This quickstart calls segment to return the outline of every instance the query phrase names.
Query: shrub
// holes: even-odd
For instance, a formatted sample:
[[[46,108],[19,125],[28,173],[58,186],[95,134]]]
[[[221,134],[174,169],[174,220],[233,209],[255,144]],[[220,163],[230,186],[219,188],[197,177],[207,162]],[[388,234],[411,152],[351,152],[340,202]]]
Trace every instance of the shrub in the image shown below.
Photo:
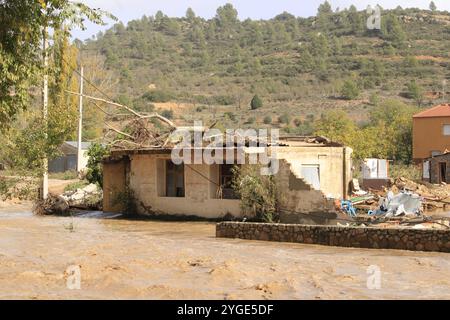
[[[161,114],[164,117],[168,119],[172,119],[173,117],[173,110],[171,110],[165,109],[167,110],[163,110]]]
[[[241,207],[243,211],[260,221],[267,222],[273,222],[276,218],[277,207],[276,186],[274,176],[268,175],[260,176],[260,166],[253,165],[249,166],[235,167],[233,171],[234,176],[232,186],[236,193],[240,196],[241,202]]]
[[[424,96],[424,91],[422,87],[415,82],[415,80],[412,80],[411,82],[406,85],[407,92],[406,95],[409,99],[414,99],[414,100],[420,107],[423,102]]]
[[[256,118],[254,117],[249,117],[246,122],[248,124],[254,124],[256,122]]]
[[[296,127],[300,127],[302,124],[302,120],[298,118],[296,118],[295,120],[294,118],[294,123]]]
[[[286,114],[281,115],[278,119],[279,122],[283,124],[289,124],[291,119],[290,120],[290,116],[289,115],[285,113]]]
[[[137,214],[137,202],[134,191],[130,188],[128,187],[122,192],[118,193],[114,199],[112,204],[113,206],[117,206],[117,205],[121,206],[123,210],[123,214],[132,216]]]
[[[227,118],[232,121],[234,121],[232,122],[236,121],[236,115],[232,112],[225,112],[224,116],[227,120]]]
[[[144,99],[151,102],[167,102],[175,98],[173,94],[166,91],[158,90],[154,90],[147,92],[141,97]]]
[[[206,109],[207,109],[207,107],[203,105],[202,106],[198,106],[196,109],[196,112],[201,112]]]
[[[108,148],[98,143],[93,143],[90,147],[88,151],[88,155],[89,157],[87,166],[87,170],[86,179],[91,183],[95,183],[102,187],[103,187],[103,170],[102,161],[103,157],[107,155],[109,152]]]
[[[272,118],[269,116],[265,116],[263,120],[264,124],[271,124],[272,122]]]
[[[221,105],[232,105],[236,102],[235,101],[234,97],[230,96],[226,96],[220,95],[222,96],[214,96],[213,99],[216,104]]]
[[[378,105],[380,102],[380,98],[378,94],[374,93],[370,95],[369,100],[370,104],[374,106]]]
[[[389,174],[392,179],[396,179],[402,177],[410,180],[417,181],[421,180],[421,170],[415,165],[409,165],[398,163],[396,164],[390,164],[389,169],[390,173]]]
[[[357,85],[354,81],[350,80],[346,80],[343,85],[341,89],[341,97],[347,100],[351,100],[355,99],[359,96],[360,92],[360,91]]]
[[[259,97],[260,96],[256,95],[252,98],[251,103],[251,109],[254,110],[262,107],[263,106],[263,102],[262,101]]]

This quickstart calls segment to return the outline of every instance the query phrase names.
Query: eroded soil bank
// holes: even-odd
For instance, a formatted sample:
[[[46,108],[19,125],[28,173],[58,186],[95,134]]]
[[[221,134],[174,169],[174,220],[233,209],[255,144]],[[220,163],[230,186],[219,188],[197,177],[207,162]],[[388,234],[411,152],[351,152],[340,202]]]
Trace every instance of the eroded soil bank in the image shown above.
[[[31,214],[28,206],[16,205],[0,206],[0,289],[0,299],[12,298],[25,299],[197,299],[353,299],[376,298],[407,299],[439,298],[450,299],[450,254],[327,247],[311,245],[262,242],[227,239],[216,239],[214,224],[190,222],[186,223],[135,221],[108,219],[100,214],[92,213],[80,218],[60,217],[38,217]],[[71,290],[67,288],[67,271],[68,266],[79,266],[81,271],[81,290]],[[368,266],[377,266],[381,272],[381,289],[368,289],[367,282],[374,269]]]

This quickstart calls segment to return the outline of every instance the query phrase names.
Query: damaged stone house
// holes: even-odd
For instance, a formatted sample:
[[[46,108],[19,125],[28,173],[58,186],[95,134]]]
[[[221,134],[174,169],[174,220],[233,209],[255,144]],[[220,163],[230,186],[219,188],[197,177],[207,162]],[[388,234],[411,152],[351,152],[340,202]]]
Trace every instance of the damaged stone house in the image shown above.
[[[446,152],[446,153],[439,155],[434,156],[424,160],[423,165],[422,176],[423,180],[435,184],[446,183],[450,182],[450,152]]]
[[[112,151],[111,155],[104,159],[103,166],[104,181],[103,186],[104,192],[103,207],[105,212],[120,212],[124,210],[123,203],[116,200],[131,189],[138,214],[155,214],[193,216],[211,219],[219,219],[226,216],[243,217],[239,199],[231,188],[231,182],[233,178],[233,164],[175,164],[171,159],[172,147],[163,147]],[[322,215],[325,220],[336,216],[335,209],[335,199],[346,198],[352,175],[351,149],[322,137],[281,137],[276,145],[267,145],[263,147],[271,154],[275,154],[278,161],[279,169],[275,176],[278,192],[277,196],[283,220],[295,222],[299,215]],[[237,147],[225,150],[226,153],[237,153]],[[249,153],[251,148],[244,148],[244,152]]]

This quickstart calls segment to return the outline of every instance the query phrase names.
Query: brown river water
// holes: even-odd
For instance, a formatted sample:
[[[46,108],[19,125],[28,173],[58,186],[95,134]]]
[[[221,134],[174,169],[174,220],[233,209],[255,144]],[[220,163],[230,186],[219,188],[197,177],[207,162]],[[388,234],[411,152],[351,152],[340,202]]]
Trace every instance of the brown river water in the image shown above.
[[[215,238],[215,227],[213,223],[136,221],[110,218],[99,213],[91,213],[78,218],[64,217],[40,217],[32,215],[28,206],[0,207],[0,299],[225,299],[434,299],[439,298],[450,299],[450,254],[344,248],[296,244],[263,242]],[[79,268],[80,289],[68,286],[68,267]],[[379,286],[367,285],[368,277],[372,276],[369,266],[379,267]]]

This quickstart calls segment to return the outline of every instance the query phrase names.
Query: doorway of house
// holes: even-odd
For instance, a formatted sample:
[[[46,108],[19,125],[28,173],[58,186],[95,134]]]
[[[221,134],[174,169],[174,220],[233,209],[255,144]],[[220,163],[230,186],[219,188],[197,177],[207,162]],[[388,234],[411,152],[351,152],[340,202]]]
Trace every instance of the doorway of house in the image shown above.
[[[447,182],[446,175],[446,164],[445,162],[441,162],[440,164],[439,162],[439,182]]]

